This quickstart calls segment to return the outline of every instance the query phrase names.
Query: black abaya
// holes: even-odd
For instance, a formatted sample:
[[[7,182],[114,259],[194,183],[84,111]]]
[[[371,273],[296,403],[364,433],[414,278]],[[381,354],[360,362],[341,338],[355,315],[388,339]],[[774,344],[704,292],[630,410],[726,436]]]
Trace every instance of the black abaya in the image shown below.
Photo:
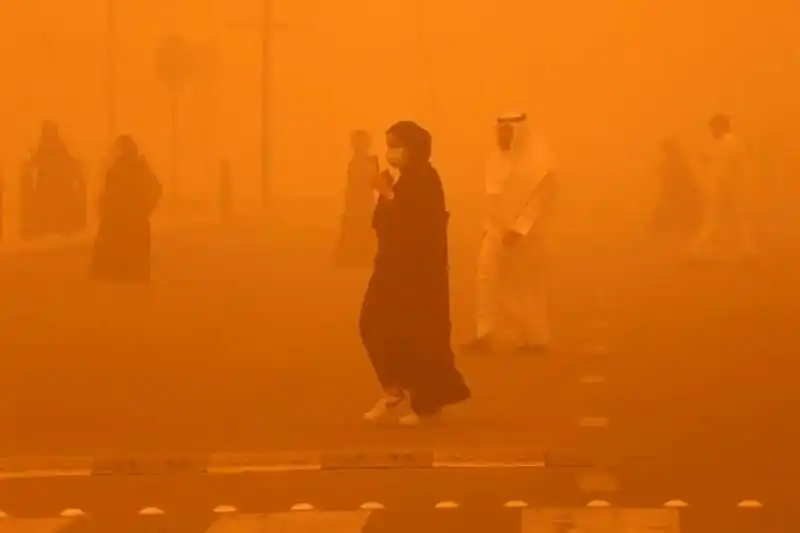
[[[91,272],[96,278],[117,281],[150,281],[150,266],[151,232],[149,218],[161,195],[161,185],[144,159],[139,156],[130,160],[118,161],[108,172],[106,178],[106,189],[102,200],[100,221],[94,245]]]
[[[425,159],[404,170],[393,188],[393,200],[380,199],[375,210],[373,224],[378,240],[378,250],[374,263],[374,270],[363,301],[360,322],[362,340],[383,389],[397,387],[410,393],[412,410],[419,415],[435,414],[444,406],[465,401],[471,394],[455,365],[451,342],[447,240],[448,215],[441,181],[436,170]]]

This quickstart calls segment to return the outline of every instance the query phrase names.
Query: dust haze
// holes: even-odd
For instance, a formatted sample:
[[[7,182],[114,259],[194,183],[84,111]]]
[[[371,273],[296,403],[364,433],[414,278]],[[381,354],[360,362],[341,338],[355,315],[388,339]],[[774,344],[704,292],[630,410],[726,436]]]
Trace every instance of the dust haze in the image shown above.
[[[227,243],[219,256],[197,244],[159,244],[163,315],[140,316],[117,305],[120,332],[149,324],[156,336],[173,327],[187,331],[169,341],[209,350],[236,341],[244,366],[260,361],[259,343],[290,343],[277,338],[279,328],[300,338],[311,321],[325,349],[358,351],[355,324],[365,280],[355,274],[344,283],[319,265],[333,245],[343,207],[351,131],[362,128],[370,132],[383,167],[385,129],[399,119],[417,120],[432,132],[434,161],[446,188],[454,263],[453,299],[471,305],[473,257],[479,243],[484,180],[480,170],[494,142],[495,117],[506,111],[523,110],[556,155],[562,192],[554,226],[557,250],[587,249],[595,244],[645,241],[658,191],[659,146],[665,137],[678,137],[690,155],[702,152],[711,140],[707,125],[713,113],[728,113],[747,151],[747,171],[756,178],[757,228],[765,249],[781,248],[796,241],[800,130],[800,56],[796,52],[795,0],[713,0],[565,2],[478,1],[385,3],[373,0],[273,0],[269,38],[268,79],[262,84],[262,2],[255,0],[113,0],[117,14],[112,42],[108,34],[108,0],[1,0],[0,7],[3,82],[0,86],[0,167],[6,179],[5,218],[11,221],[19,211],[16,176],[38,141],[41,121],[56,121],[72,154],[81,161],[91,192],[99,189],[114,135],[131,134],[165,187],[160,212],[216,213],[219,205],[221,163],[230,162],[234,213],[255,214],[262,210],[262,155],[266,149],[268,203],[280,235],[251,254]],[[188,45],[189,76],[176,99],[156,73],[156,52],[167,36],[178,36]],[[53,264],[24,270],[29,278],[42,274],[74,288],[68,276],[83,277],[84,260],[74,259],[56,275]],[[328,318],[309,318],[306,307],[271,309],[267,302],[316,294]],[[69,335],[86,337],[107,302],[91,307],[97,316]],[[198,383],[209,383],[224,359],[218,352]],[[456,305],[453,319],[465,333],[472,319]],[[21,303],[28,293],[11,282],[5,289]],[[138,365],[165,360],[147,349]],[[272,338],[259,337],[260,327],[272,320]],[[58,300],[64,288],[26,308]],[[218,332],[227,325],[238,332],[235,341]],[[348,296],[338,299],[331,287],[347,287]],[[267,251],[278,241],[293,253]],[[227,384],[229,394],[247,404],[234,385]],[[181,264],[182,254],[201,253],[196,260]],[[116,348],[135,361],[134,348]],[[296,359],[313,362],[312,349]],[[202,366],[203,355],[185,356]],[[238,279],[239,285],[225,286],[224,279]],[[264,118],[270,135],[261,139]],[[69,320],[82,308],[77,299]],[[202,342],[190,335],[201,328]],[[261,109],[265,90],[269,109]]]
[[[568,225],[575,230],[613,219],[632,221],[652,206],[654,161],[658,139],[678,134],[694,145],[704,141],[706,119],[716,111],[730,112],[755,157],[769,162],[769,172],[761,171],[764,183],[776,187],[797,143],[798,56],[792,53],[792,4],[789,0],[672,2],[662,8],[628,0],[612,0],[576,6],[556,3],[524,7],[517,3],[468,1],[455,10],[440,2],[383,7],[378,3],[352,0],[337,2],[273,2],[270,129],[270,177],[276,203],[287,197],[314,198],[313,222],[323,225],[335,220],[348,153],[348,131],[362,126],[379,136],[388,124],[400,118],[418,118],[434,132],[436,162],[445,179],[454,216],[462,217],[481,186],[476,171],[490,143],[493,116],[507,109],[525,108],[557,152],[570,196]],[[260,192],[261,3],[255,0],[199,1],[117,1],[117,131],[134,134],[162,177],[169,173],[170,96],[154,73],[155,50],[163,36],[180,34],[192,48],[198,70],[179,97],[179,184],[185,200],[212,204],[220,158],[231,158],[236,177],[238,203],[257,206]],[[107,150],[107,1],[5,0],[2,5],[4,82],[0,94],[3,122],[0,156],[7,174],[12,173],[35,141],[41,119],[57,120],[74,152],[98,173]]]

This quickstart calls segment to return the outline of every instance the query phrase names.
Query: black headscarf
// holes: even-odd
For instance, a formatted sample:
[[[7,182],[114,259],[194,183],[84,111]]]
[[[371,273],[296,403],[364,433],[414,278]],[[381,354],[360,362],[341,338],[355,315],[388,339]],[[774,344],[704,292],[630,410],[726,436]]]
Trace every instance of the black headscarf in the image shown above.
[[[405,150],[407,154],[409,164],[414,166],[429,163],[432,153],[432,138],[430,133],[424,128],[412,121],[401,121],[394,124],[385,132],[394,136]]]
[[[139,152],[138,145],[130,135],[120,135],[115,141],[115,147],[118,151],[118,157],[120,161],[130,162],[135,161],[139,158]]]

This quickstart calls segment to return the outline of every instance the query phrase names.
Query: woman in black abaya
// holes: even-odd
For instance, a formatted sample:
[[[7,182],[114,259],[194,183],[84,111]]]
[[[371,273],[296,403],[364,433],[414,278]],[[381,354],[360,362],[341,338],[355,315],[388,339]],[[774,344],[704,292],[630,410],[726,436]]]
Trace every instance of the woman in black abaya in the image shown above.
[[[146,160],[139,152],[138,147],[131,137],[124,135],[116,139],[114,160],[106,175],[105,187],[100,202],[100,220],[94,244],[91,272],[96,279],[129,282],[150,282],[150,249],[151,241],[150,216],[155,209],[161,196],[161,185]]]
[[[469,398],[470,392],[455,365],[451,342],[447,240],[448,216],[441,179],[431,164],[431,137],[427,131],[413,122],[398,122],[386,132],[388,163],[399,171],[399,177],[394,184],[388,173],[381,174],[373,183],[380,194],[372,222],[379,242],[373,272],[364,298],[360,320],[361,338],[385,394],[365,416],[367,420],[378,421],[391,416],[405,400],[409,401],[411,413],[398,419],[401,424],[414,425],[437,416],[445,406],[461,402]]]

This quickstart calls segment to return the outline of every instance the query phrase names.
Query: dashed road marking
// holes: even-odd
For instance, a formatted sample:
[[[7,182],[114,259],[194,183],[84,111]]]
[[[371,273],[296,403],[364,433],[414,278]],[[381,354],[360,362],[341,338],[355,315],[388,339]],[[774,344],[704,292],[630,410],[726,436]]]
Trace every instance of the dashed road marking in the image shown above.
[[[509,508],[524,508],[528,507],[528,506],[527,502],[516,500],[512,501],[509,501],[504,504],[504,507]]]
[[[311,511],[315,510],[314,506],[309,503],[297,503],[290,508],[291,511]]]
[[[608,427],[609,423],[609,419],[605,417],[583,417],[578,419],[578,425],[583,428],[604,428]]]
[[[284,512],[268,511],[256,513],[260,515],[267,514],[304,514],[297,511],[306,511],[316,515],[320,514],[382,511],[388,508],[382,504],[374,501],[369,501],[349,509],[327,510],[323,511],[318,509],[309,503],[301,503],[293,505],[289,510]],[[59,516],[39,519],[12,516],[0,510],[0,520],[36,520],[57,521],[61,523],[70,522],[77,518],[91,517],[93,512],[87,513],[79,509],[65,509]],[[213,509],[213,513],[220,515],[220,519],[227,517],[247,516],[253,514],[242,512],[232,505],[220,505]],[[742,500],[737,503],[732,500],[730,509],[763,509],[762,503],[756,500]],[[665,502],[661,505],[655,504],[649,508],[654,509],[661,508],[674,509],[681,509],[690,507],[687,502],[679,499],[674,499]],[[530,508],[530,504],[522,500],[511,500],[497,506],[507,509],[523,509]],[[443,500],[435,504],[432,508],[441,510],[454,509],[461,509],[460,504],[455,501]],[[167,514],[158,507],[146,507],[136,513],[141,516],[163,516]],[[608,508],[613,506],[608,500],[595,499],[587,502],[584,508]],[[577,510],[581,508],[572,508]]]
[[[590,323],[590,328],[594,331],[607,331],[610,327],[610,321],[604,318],[600,317],[595,317]]]
[[[762,503],[756,500],[742,500],[736,505],[740,508],[758,509],[763,508]]]
[[[145,507],[139,511],[139,515],[146,516],[158,516],[163,515],[166,513],[159,508],[155,507]]]
[[[586,507],[593,508],[606,508],[611,506],[611,505],[608,501],[602,500],[592,500],[592,501],[587,502]]]
[[[459,506],[456,502],[450,501],[439,501],[435,506],[436,509],[455,509],[459,507]]]
[[[381,504],[377,502],[366,502],[362,504],[361,503],[360,509],[365,510],[381,510],[386,508]]]
[[[606,379],[604,375],[585,375],[580,378],[580,383],[584,385],[604,384],[606,383]]]
[[[670,500],[665,503],[664,506],[668,508],[683,508],[688,507],[688,503],[684,501],[680,500]]]
[[[599,344],[589,344],[585,346],[584,351],[587,355],[596,356],[602,356],[608,354],[609,351],[607,346]]]
[[[579,476],[578,481],[579,491],[587,493],[609,493],[618,491],[619,488],[617,478],[611,475],[597,473]]]

